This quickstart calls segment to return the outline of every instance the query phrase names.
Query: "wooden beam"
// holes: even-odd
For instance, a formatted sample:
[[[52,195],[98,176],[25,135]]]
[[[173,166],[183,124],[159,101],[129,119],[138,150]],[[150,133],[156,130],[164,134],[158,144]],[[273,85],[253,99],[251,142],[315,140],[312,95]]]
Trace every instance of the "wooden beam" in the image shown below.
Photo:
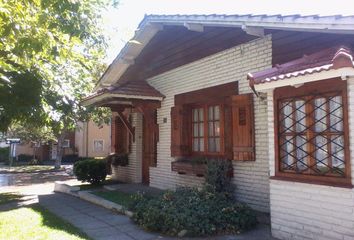
[[[254,36],[260,37],[264,37],[265,36],[264,32],[264,28],[260,27],[255,27],[243,25],[242,27],[242,31],[243,30],[248,34]]]
[[[204,31],[204,26],[202,24],[186,23],[188,22],[184,23],[184,25],[187,29],[191,31],[202,32]]]
[[[125,126],[127,128],[133,139],[133,142],[135,142],[135,129],[126,118],[121,111],[116,112],[118,113],[118,116],[121,120]]]

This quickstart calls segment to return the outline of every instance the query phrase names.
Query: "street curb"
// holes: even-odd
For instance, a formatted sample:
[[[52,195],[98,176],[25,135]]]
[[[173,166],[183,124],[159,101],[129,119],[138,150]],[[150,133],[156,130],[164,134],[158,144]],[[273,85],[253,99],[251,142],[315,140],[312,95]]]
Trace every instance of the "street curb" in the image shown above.
[[[100,206],[110,210],[116,212],[123,214],[129,217],[133,217],[133,212],[130,211],[125,209],[122,205],[118,204],[112,202],[99,197],[93,194],[92,194],[88,191],[80,191],[80,187],[74,187],[66,184],[62,182],[55,182],[54,192],[59,192],[71,195],[79,198],[89,202]]]

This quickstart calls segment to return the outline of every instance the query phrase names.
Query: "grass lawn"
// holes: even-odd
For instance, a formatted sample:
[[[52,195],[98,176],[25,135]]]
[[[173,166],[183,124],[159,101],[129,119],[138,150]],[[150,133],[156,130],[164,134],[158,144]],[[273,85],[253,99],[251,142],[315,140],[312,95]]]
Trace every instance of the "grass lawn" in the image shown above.
[[[7,166],[0,167],[0,172],[13,173],[32,173],[46,171],[54,171],[54,166],[42,165],[21,165],[19,166],[14,166],[10,168],[11,167]]]
[[[48,211],[36,204],[29,206],[2,212],[0,212],[0,239],[14,240],[16,239],[31,240],[33,239],[40,240],[51,239],[69,240],[91,239],[70,224],[62,220]]]
[[[4,204],[15,201],[18,201],[23,197],[17,193],[13,192],[8,192],[6,193],[1,193],[0,196],[0,205],[3,204]]]
[[[109,178],[108,176],[107,179],[102,182],[102,183],[98,185],[94,185],[89,183],[84,183],[77,185],[75,185],[73,186],[80,187],[80,190],[86,191],[87,190],[99,190],[103,188],[103,185],[107,185],[116,184],[120,183],[120,182]]]
[[[132,197],[131,199],[132,194],[125,193],[118,191],[97,191],[93,192],[90,192],[95,195],[103,198],[107,200],[121,205],[128,208],[128,207],[132,201]]]

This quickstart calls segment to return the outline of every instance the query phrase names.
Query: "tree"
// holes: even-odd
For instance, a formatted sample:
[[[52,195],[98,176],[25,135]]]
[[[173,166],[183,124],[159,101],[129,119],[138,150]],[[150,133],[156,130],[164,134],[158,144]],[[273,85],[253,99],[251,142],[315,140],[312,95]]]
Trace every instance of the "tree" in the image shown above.
[[[110,6],[116,6],[117,2],[91,0],[7,0],[0,2],[0,131],[7,131],[10,125],[17,124],[29,128],[46,128],[58,139],[58,158],[56,162],[56,167],[60,166],[61,162],[62,144],[65,132],[73,129],[78,121],[88,119],[93,113],[79,105],[80,99],[91,91],[97,76],[101,73],[104,66],[103,62],[106,46],[106,40],[103,35],[101,14],[103,9]]]

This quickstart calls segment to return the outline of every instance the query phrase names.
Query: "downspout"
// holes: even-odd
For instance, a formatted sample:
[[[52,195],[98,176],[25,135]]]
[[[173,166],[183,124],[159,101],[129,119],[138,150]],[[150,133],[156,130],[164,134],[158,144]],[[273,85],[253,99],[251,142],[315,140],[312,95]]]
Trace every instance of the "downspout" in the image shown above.
[[[89,138],[89,121],[87,121],[86,124],[86,157],[88,157],[88,152],[89,142],[88,144]]]

